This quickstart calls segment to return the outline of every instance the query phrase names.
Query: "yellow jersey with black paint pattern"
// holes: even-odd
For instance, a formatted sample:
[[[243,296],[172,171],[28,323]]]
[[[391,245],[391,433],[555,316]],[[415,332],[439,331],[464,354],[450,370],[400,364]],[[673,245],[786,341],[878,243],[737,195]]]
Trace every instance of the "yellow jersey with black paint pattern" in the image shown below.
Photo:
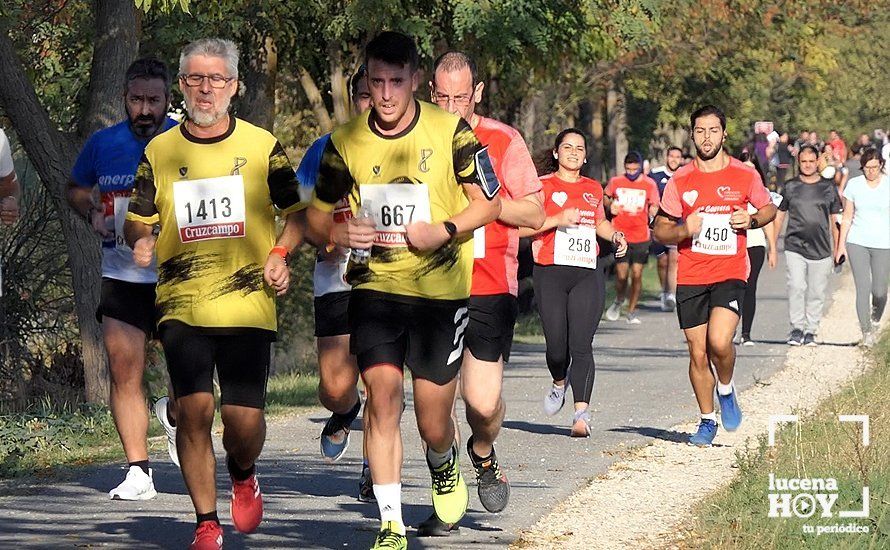
[[[159,322],[177,320],[192,326],[223,333],[246,329],[277,330],[275,292],[264,283],[263,267],[277,236],[276,214],[296,211],[307,205],[300,202],[298,186],[293,169],[282,147],[272,133],[232,116],[228,130],[219,137],[206,139],[192,136],[184,124],[155,138],[148,144],[137,170],[134,192],[130,202],[127,220],[160,226],[156,247],[158,268],[157,301]]]
[[[372,109],[334,130],[323,154],[313,197],[313,207],[330,212],[339,200],[346,197],[355,216],[367,210],[374,218],[378,234],[368,263],[350,265],[346,278],[354,288],[378,291],[392,295],[437,300],[461,300],[469,297],[473,264],[473,238],[453,239],[435,251],[421,252],[409,246],[403,228],[413,221],[443,222],[466,208],[469,203],[461,184],[473,184],[498,183],[493,173],[483,174],[483,163],[478,159],[487,154],[470,127],[463,119],[429,103],[416,101],[416,113],[410,125],[397,135],[385,136],[377,130]]]

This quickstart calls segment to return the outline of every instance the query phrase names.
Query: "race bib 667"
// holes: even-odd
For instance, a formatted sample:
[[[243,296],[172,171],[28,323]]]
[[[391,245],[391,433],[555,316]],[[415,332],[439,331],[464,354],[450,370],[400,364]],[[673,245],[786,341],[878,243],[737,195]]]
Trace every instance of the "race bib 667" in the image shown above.
[[[214,239],[245,237],[245,203],[243,179],[241,175],[233,175],[206,179],[177,181],[173,183],[173,192],[175,212],[180,239],[184,243]]]

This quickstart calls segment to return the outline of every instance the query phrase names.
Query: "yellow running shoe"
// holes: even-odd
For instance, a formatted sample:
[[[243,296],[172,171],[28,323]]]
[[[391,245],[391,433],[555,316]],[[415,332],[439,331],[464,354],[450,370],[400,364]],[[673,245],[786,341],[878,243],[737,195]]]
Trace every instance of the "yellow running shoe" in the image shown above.
[[[371,550],[407,550],[407,539],[404,527],[393,521],[389,521],[383,523],[372,547]]]
[[[459,462],[459,456],[456,445],[452,445],[452,459],[438,468],[433,468],[431,464],[427,461],[431,477],[432,499],[436,514],[444,523],[456,524],[465,514],[468,506],[469,492],[460,471]]]

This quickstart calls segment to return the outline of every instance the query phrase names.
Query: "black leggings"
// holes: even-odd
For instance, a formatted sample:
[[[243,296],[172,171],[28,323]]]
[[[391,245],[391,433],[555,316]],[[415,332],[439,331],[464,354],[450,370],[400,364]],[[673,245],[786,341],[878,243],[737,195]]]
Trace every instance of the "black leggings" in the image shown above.
[[[742,335],[750,340],[751,329],[756,311],[756,297],[758,278],[764,262],[766,248],[762,246],[755,246],[747,249],[750,265],[750,272],[747,285],[744,296],[742,314]]]
[[[595,373],[595,366],[592,349],[592,342],[604,308],[605,294],[604,279],[601,270],[558,265],[544,266],[535,264],[533,275],[534,291],[546,341],[546,361],[553,380],[565,380],[568,371],[569,381],[575,402],[589,403],[593,388]]]

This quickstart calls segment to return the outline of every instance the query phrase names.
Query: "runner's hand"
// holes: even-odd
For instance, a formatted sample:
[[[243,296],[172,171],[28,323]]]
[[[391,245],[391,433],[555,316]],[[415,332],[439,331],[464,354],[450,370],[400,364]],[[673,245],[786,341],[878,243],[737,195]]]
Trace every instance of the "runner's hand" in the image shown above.
[[[431,224],[426,222],[418,221],[410,224],[406,226],[406,236],[410,246],[421,251],[426,251],[438,249],[447,242],[451,238],[448,232],[442,223]]]
[[[770,269],[774,269],[777,264],[777,251],[771,247],[768,253],[768,265]]]
[[[610,205],[610,213],[614,216],[619,215],[622,211],[622,209],[618,202],[619,201],[613,200]]]
[[[105,237],[111,236],[106,227],[104,209],[97,208],[93,207],[91,210],[90,219],[92,227],[100,236]]]
[[[615,256],[617,258],[621,258],[626,254],[628,246],[626,239],[623,233],[617,232],[617,235],[613,235],[613,243],[616,247]]]
[[[746,206],[738,205],[733,205],[734,211],[731,215],[730,222],[731,227],[735,230],[746,230],[750,228],[751,216],[748,212]]]
[[[839,264],[841,258],[847,255],[845,244],[841,244],[843,245],[838,246],[837,251],[836,249],[834,260],[835,260],[835,264]]]
[[[135,264],[140,267],[147,267],[150,265],[154,252],[157,237],[151,236],[139,238],[136,242],[133,249],[133,256]]]
[[[284,258],[277,254],[272,253],[268,255],[263,271],[264,279],[267,285],[276,291],[277,295],[284,295],[288,289],[289,283],[290,272]]]
[[[685,226],[690,236],[696,235],[701,232],[702,226],[702,218],[697,209],[696,211],[691,213],[685,220]]]
[[[0,221],[4,225],[12,225],[19,219],[19,210],[18,201],[15,196],[9,196],[0,200]]]
[[[569,208],[562,211],[559,218],[558,223],[558,227],[576,227],[580,219],[580,212],[578,208]]]
[[[335,244],[349,248],[362,249],[368,249],[372,248],[376,235],[376,226],[373,218],[350,218],[345,224],[335,223],[332,230],[332,235]]]

